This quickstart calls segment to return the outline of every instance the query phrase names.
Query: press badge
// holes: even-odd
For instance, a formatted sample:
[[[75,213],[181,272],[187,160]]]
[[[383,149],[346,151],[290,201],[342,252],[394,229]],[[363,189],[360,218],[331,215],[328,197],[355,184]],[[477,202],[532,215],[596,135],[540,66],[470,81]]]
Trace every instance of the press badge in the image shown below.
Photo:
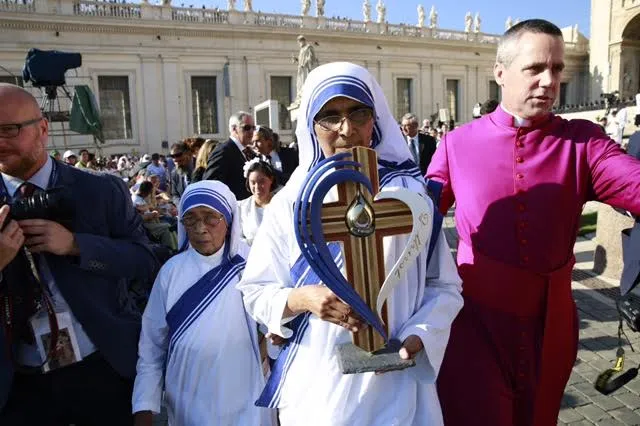
[[[45,313],[41,313],[35,316],[30,320],[41,360],[46,360],[42,367],[43,372],[47,372],[76,363],[82,360],[76,336],[73,327],[69,312],[61,312],[56,314],[58,325],[58,333],[55,351],[50,351],[52,335],[49,319]]]

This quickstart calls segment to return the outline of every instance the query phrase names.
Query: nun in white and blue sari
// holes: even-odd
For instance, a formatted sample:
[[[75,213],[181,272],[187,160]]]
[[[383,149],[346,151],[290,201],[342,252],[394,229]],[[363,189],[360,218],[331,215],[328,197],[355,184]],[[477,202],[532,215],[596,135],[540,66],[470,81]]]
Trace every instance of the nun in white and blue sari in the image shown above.
[[[243,293],[247,312],[271,332],[287,339],[272,367],[271,375],[257,402],[259,406],[278,408],[282,426],[299,425],[367,426],[410,425],[442,425],[442,417],[435,384],[448,340],[452,322],[462,307],[461,282],[442,231],[435,235],[434,250],[427,269],[427,247],[423,250],[386,302],[390,334],[405,344],[410,355],[416,358],[416,367],[378,375],[371,373],[343,375],[338,364],[335,346],[351,341],[351,335],[345,324],[351,325],[350,312],[338,298],[320,319],[314,295],[327,293],[301,254],[294,234],[293,205],[309,171],[324,158],[356,145],[373,147],[378,153],[381,191],[401,187],[426,195],[425,184],[396,122],[390,112],[380,86],[366,69],[350,63],[331,63],[317,68],[309,75],[303,90],[296,133],[299,145],[300,164],[287,184],[272,200],[253,244],[239,288]],[[408,234],[383,238],[385,266],[389,272],[408,242]],[[337,245],[329,244],[337,265],[342,266],[342,255]],[[324,203],[336,200],[336,191],[330,191],[324,199]]]
[[[179,241],[183,251],[169,260],[162,268],[155,282],[143,316],[136,376],[132,402],[133,412],[149,421],[152,414],[160,412],[163,393],[170,425],[189,426],[218,425],[271,425],[272,410],[258,407],[253,404],[265,384],[260,363],[256,323],[245,313],[241,295],[236,286],[243,272],[248,248],[241,240],[236,199],[227,186],[217,181],[203,181],[189,186],[181,198],[180,209]]]

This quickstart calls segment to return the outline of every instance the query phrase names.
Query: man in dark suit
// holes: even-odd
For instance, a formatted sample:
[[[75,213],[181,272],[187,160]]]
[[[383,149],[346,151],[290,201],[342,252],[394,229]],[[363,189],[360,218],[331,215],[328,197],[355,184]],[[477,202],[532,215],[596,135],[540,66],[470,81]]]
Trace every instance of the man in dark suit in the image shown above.
[[[284,186],[299,163],[297,150],[283,147],[280,146],[279,135],[266,126],[258,126],[253,135],[252,143],[255,151],[261,155],[262,160],[268,162],[273,168],[277,175],[279,184]]]
[[[225,183],[234,194],[238,200],[246,199],[251,195],[246,186],[243,169],[244,163],[252,159],[256,155],[252,149],[252,138],[255,127],[253,117],[248,113],[240,111],[230,117],[229,124],[230,139],[223,143],[216,146],[210,155],[208,161],[207,168],[204,173],[203,180],[217,180]]]
[[[43,118],[37,102],[26,90],[10,84],[0,84],[0,191],[6,200],[15,200],[50,188],[62,188],[68,192],[69,215],[62,215],[49,220],[39,219],[19,220],[7,219],[11,207],[5,205],[0,208],[0,221],[7,224],[0,231],[0,315],[0,424],[4,426],[19,425],[132,425],[131,395],[137,360],[137,348],[140,329],[140,313],[127,309],[127,282],[135,280],[151,281],[159,265],[147,243],[140,217],[134,211],[124,182],[114,176],[91,174],[53,160],[47,155],[48,121]],[[73,334],[76,342],[72,364],[44,373],[40,366],[48,359],[50,369],[63,362],[54,347],[43,356],[36,344],[45,341],[62,343]],[[32,331],[32,318],[42,318],[40,330]],[[64,352],[69,355],[71,350],[68,346]]]
[[[418,132],[418,119],[414,114],[408,113],[402,117],[401,126],[402,131],[406,138],[408,146],[413,156],[414,160],[419,167],[422,174],[426,174],[426,171],[437,146],[436,141],[432,136],[423,134]]]
[[[193,156],[192,152],[184,142],[172,144],[170,157],[174,160],[175,166],[170,175],[171,185],[171,196],[173,204],[177,207],[179,206],[181,196],[184,192],[186,188],[191,182],[191,177],[193,172],[194,164]]]

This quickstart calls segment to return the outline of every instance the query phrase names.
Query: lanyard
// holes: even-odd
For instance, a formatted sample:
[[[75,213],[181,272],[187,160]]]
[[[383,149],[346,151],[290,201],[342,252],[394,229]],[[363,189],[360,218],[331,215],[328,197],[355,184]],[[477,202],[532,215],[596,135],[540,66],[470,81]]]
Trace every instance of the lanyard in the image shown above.
[[[39,287],[37,294],[40,299],[36,305],[38,312],[43,304],[45,307],[50,325],[51,337],[49,347],[45,349],[47,355],[45,361],[38,367],[42,367],[45,364],[52,358],[56,357],[59,331],[59,326],[48,286],[42,280],[41,275],[36,266],[36,260],[27,248],[23,247],[24,253],[27,259],[32,273]],[[15,364],[12,347],[13,311],[13,303],[11,295],[9,293],[9,286],[7,285],[5,294],[1,295],[0,300],[0,310],[2,314],[7,340],[7,349],[9,357]],[[57,183],[59,176],[59,172],[57,162],[53,160],[52,169],[46,189],[53,187]],[[0,178],[0,195],[7,199],[14,198],[8,191],[4,179]]]

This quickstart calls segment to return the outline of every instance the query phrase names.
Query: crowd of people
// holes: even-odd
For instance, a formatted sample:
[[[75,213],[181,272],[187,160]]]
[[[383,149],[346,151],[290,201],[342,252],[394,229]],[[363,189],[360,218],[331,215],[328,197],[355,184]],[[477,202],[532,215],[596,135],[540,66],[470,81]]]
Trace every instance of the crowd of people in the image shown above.
[[[570,285],[577,226],[583,204],[593,199],[640,214],[640,161],[627,154],[595,124],[582,120],[567,121],[551,113],[564,64],[562,32],[550,22],[535,19],[521,22],[506,32],[498,48],[494,75],[502,90],[502,102],[487,102],[478,118],[467,124],[421,122],[413,113],[393,118],[381,87],[365,67],[343,62],[325,64],[310,72],[302,91],[295,147],[283,147],[273,129],[255,125],[252,115],[241,110],[229,118],[229,140],[221,142],[193,137],[171,145],[169,155],[120,156],[105,162],[105,174],[89,151],[47,154],[48,124],[30,93],[11,84],[0,84],[0,190],[6,202],[0,210],[0,318],[0,425],[153,425],[153,416],[165,408],[171,425],[414,425],[493,426],[556,424],[561,398],[577,352],[577,321]],[[432,210],[431,241],[408,266],[385,304],[388,332],[398,344],[397,357],[416,362],[414,367],[396,371],[341,374],[335,350],[368,325],[362,314],[310,265],[313,254],[296,238],[294,209],[310,172],[322,167],[323,160],[360,146],[376,150],[381,191],[404,189],[421,195]],[[43,216],[12,216],[15,203],[36,193],[53,193],[61,188],[73,189],[65,207]],[[455,202],[459,245],[455,262],[441,228],[442,217]],[[390,270],[409,243],[408,235],[390,235],[383,238],[385,269]],[[327,250],[343,272],[353,259],[343,254],[338,243],[327,243]],[[143,304],[131,303],[132,288],[146,288]],[[322,203],[337,201],[337,190],[329,190]]]

